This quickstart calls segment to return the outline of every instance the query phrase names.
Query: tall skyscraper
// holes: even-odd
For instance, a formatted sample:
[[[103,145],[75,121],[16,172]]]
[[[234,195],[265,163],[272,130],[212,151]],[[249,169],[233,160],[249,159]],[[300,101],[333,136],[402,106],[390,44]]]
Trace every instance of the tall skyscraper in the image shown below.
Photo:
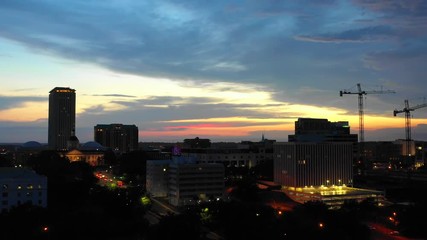
[[[70,137],[75,135],[75,113],[76,101],[75,90],[67,87],[56,87],[49,92],[49,104],[48,137],[48,143],[50,148],[57,150],[67,150],[67,142],[70,138]]]
[[[99,124],[94,127],[94,140],[103,146],[108,147],[115,151],[126,152],[132,151],[138,149],[138,127],[135,125],[125,125],[116,123],[114,124]]]

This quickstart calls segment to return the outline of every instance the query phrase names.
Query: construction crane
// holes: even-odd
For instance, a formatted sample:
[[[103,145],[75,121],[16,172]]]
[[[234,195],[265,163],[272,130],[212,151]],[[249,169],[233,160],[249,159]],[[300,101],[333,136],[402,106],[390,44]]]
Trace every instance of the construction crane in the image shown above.
[[[409,142],[412,140],[411,137],[411,116],[410,112],[420,108],[427,107],[427,103],[420,104],[412,107],[409,106],[409,102],[407,99],[403,101],[405,106],[402,110],[394,110],[393,113],[394,116],[397,116],[397,114],[405,112],[405,127],[406,139],[405,139],[407,143],[406,146],[406,152],[409,156],[410,154],[410,146]]]
[[[372,94],[380,94],[391,93],[395,93],[395,91],[389,90],[379,90],[365,91],[361,89],[361,85],[359,82],[357,85],[357,92],[352,92],[348,90],[341,90],[340,93],[341,98],[344,94],[357,94],[358,96],[359,117],[359,142],[363,143],[364,141],[364,112],[363,99],[363,95]]]

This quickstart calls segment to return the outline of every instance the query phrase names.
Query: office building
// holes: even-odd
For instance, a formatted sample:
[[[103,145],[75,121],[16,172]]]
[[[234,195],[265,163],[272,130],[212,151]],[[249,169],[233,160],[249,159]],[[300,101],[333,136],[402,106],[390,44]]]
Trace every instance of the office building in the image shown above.
[[[146,186],[147,192],[149,192],[151,196],[156,197],[167,197],[168,195],[169,168],[169,164],[171,164],[171,160],[148,160],[146,164]]]
[[[298,119],[295,125],[295,135],[289,135],[289,142],[277,143],[274,144],[274,182],[282,186],[282,189],[289,197],[298,202],[303,203],[307,201],[321,201],[333,208],[338,207],[346,201],[350,200],[359,202],[370,197],[379,204],[383,204],[384,200],[384,193],[379,191],[364,189],[353,188],[353,167],[355,151],[354,150],[357,143],[357,135],[350,133],[350,128],[347,122],[340,122],[332,123],[325,119]]]
[[[358,143],[358,134],[350,134],[350,127],[348,121],[331,122],[326,119],[303,118],[299,118],[295,123],[295,135],[288,135],[288,141],[291,142],[349,142]]]
[[[94,140],[102,145],[102,146],[110,148],[114,151],[123,152],[127,152],[135,150],[138,150],[138,127],[135,125],[125,125],[116,123],[114,124],[99,124],[94,127]]]
[[[224,165],[212,163],[196,163],[195,159],[180,157],[174,157],[171,164],[169,166],[169,187],[168,185],[169,192],[168,194],[170,203],[175,206],[191,205],[201,201],[217,200],[223,198],[224,190],[225,186],[224,181]]]
[[[153,160],[147,161],[147,171],[146,175],[147,191],[150,195],[158,197],[166,197],[171,205],[178,206],[192,205],[202,201],[209,201],[222,199],[224,194],[224,165],[215,163],[200,163],[193,157],[173,156],[171,160]]]
[[[182,150],[182,155],[196,158],[200,163],[220,163],[227,167],[246,167],[251,168],[261,163],[264,163],[268,161],[273,161],[273,145],[276,141],[263,138],[260,142],[243,141],[239,143],[212,143],[209,148],[190,148],[184,144],[184,148]]]
[[[4,211],[8,210],[12,207],[20,205],[26,203],[30,203],[35,206],[47,207],[47,178],[48,177],[36,174],[33,170],[22,168],[0,168],[0,211]]]
[[[307,186],[318,186],[346,185],[351,186],[353,177],[353,149],[351,143],[312,143],[305,142],[301,143],[276,143],[274,151],[276,153],[274,165],[274,181],[284,186],[299,188]]]
[[[76,99],[75,90],[67,87],[56,87],[50,91],[49,98],[49,105],[48,128],[48,144],[51,149],[58,150],[62,151],[67,149],[67,143],[71,136],[75,136],[75,117]]]

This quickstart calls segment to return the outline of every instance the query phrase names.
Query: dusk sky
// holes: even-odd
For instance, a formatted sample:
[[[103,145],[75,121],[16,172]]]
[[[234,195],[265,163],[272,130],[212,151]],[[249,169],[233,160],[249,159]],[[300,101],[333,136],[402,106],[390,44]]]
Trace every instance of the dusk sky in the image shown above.
[[[405,98],[413,106],[423,103],[427,87],[427,1],[419,0],[290,1],[256,0],[251,1],[113,0],[94,1],[82,0],[1,0],[0,5],[0,143],[36,141],[47,143],[48,92],[57,86],[75,88],[77,101],[76,134],[82,143],[93,140],[93,127],[97,124],[123,123],[137,125],[139,129],[139,140],[176,142],[188,138],[209,138],[213,141],[259,141],[263,132],[266,138],[287,141],[287,135],[294,133],[294,123],[299,117],[326,118],[332,121],[349,121],[352,133],[358,133],[358,106],[357,95],[339,96],[339,90],[357,91],[356,84],[360,83],[363,90],[395,90],[395,94],[369,94],[365,96],[365,141],[391,141],[404,138],[404,114],[393,117],[393,109],[403,109]],[[427,107],[412,111],[412,137],[416,140],[427,140]]]

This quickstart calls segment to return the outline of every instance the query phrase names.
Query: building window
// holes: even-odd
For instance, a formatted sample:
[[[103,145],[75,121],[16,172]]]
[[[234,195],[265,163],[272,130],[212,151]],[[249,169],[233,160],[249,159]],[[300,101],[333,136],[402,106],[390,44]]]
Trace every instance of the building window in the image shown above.
[[[22,187],[23,186],[19,185],[17,187],[18,190],[22,189]]]
[[[2,203],[3,207],[4,206],[8,205],[8,201],[7,200],[3,200]]]
[[[8,185],[7,184],[3,184],[3,188],[4,190],[8,189]]]
[[[8,197],[8,192],[3,192],[2,195],[2,197]]]

